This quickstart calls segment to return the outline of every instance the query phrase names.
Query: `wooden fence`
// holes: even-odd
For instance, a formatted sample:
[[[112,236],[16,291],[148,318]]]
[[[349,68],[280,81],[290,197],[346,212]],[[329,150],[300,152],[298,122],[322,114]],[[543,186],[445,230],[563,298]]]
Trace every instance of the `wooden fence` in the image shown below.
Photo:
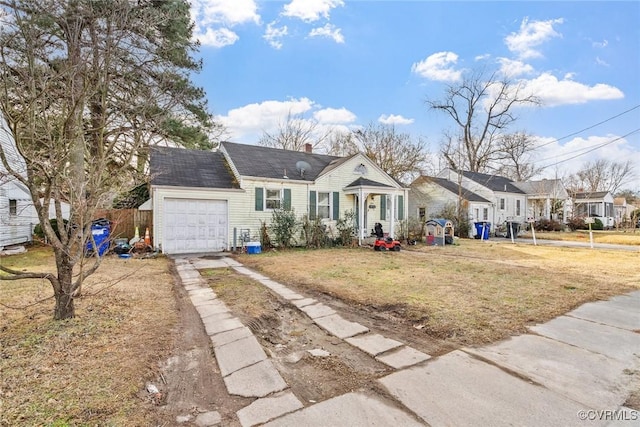
[[[137,226],[141,237],[144,237],[147,226],[153,236],[153,220],[152,211],[141,211],[137,209],[114,209],[112,210],[102,210],[96,211],[95,218],[106,218],[112,222],[112,227],[110,235],[112,239],[121,238],[125,238],[130,239],[134,237]]]

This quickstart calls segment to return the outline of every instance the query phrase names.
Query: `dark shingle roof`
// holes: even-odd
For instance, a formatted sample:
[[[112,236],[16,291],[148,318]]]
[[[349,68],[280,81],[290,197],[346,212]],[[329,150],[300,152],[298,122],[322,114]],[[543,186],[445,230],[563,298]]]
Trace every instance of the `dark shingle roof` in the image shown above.
[[[327,155],[279,149],[253,145],[226,142],[222,142],[221,146],[228,154],[240,175],[266,178],[281,179],[285,174],[291,179],[313,181],[333,162],[341,160],[341,158]],[[302,176],[296,165],[301,161],[308,163],[310,167]]]
[[[448,180],[444,178],[433,177],[429,177],[423,176],[418,179],[422,178],[426,182],[431,182],[438,185],[455,194],[459,194],[459,188],[458,184],[452,181]],[[466,200],[472,202],[477,202],[490,203],[488,200],[473,192],[463,187],[462,188],[462,197]]]
[[[610,192],[604,191],[600,192],[583,192],[575,193],[575,196],[574,196],[576,200],[595,199],[604,199],[604,197]]]
[[[355,187],[365,186],[374,187],[383,187],[392,188],[392,186],[377,182],[369,179],[363,178],[361,177],[356,180],[347,186],[346,188]]]
[[[516,186],[514,184],[511,180],[505,177],[497,175],[492,175],[475,172],[463,171],[463,175],[468,178],[492,190],[491,191],[517,193],[524,194],[524,192]]]
[[[150,148],[150,164],[151,184],[184,187],[200,187],[230,189],[239,187],[227,165],[226,161],[222,153],[217,152],[168,147],[155,147]]]

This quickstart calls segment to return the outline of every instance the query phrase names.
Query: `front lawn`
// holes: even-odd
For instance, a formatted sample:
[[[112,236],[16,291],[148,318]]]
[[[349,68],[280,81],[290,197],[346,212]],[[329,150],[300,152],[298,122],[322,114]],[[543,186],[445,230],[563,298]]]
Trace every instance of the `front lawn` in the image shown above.
[[[638,252],[614,251],[523,245],[500,244],[462,239],[460,246],[432,247],[417,247],[399,252],[376,252],[370,249],[340,249],[275,251],[256,255],[241,255],[240,261],[283,283],[310,294],[317,292],[329,294],[356,306],[367,306],[376,310],[389,311],[406,319],[407,323],[433,336],[446,339],[456,344],[478,344],[490,342],[526,331],[526,326],[549,320],[589,301],[599,300],[640,288],[640,256]]]

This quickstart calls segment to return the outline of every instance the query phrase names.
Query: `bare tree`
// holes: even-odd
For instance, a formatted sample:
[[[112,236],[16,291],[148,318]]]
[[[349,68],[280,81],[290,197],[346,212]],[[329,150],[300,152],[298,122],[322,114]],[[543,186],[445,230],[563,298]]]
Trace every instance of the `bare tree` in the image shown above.
[[[285,122],[278,122],[278,129],[274,132],[263,131],[263,135],[258,142],[259,145],[275,148],[297,151],[304,151],[306,144],[310,144],[314,149],[323,147],[324,143],[331,135],[331,130],[322,129],[318,122],[313,119],[308,119],[299,114],[294,114],[288,112]]]
[[[635,177],[635,172],[633,168],[633,163],[629,160],[622,162],[616,162],[602,159],[584,163],[579,171],[571,177],[569,186],[574,190],[589,192],[603,191],[607,191],[613,194],[619,190],[627,183]]]
[[[425,160],[427,156],[427,144],[423,138],[413,139],[410,134],[397,132],[394,126],[382,124],[369,124],[366,128],[353,131],[353,138],[358,149],[371,159],[388,174],[395,179],[401,182],[410,183],[425,167]]]
[[[474,172],[486,172],[494,166],[494,162],[500,159],[500,141],[510,125],[517,120],[513,110],[519,106],[539,104],[539,100],[533,95],[524,93],[522,84],[514,84],[505,78],[501,79],[496,72],[486,77],[484,72],[478,72],[463,78],[462,82],[448,85],[445,96],[442,100],[427,99],[426,103],[430,109],[444,112],[452,118],[457,128],[453,133],[447,133],[441,149],[441,153],[451,168],[457,170],[468,170]]]
[[[96,271],[102,261],[97,250],[95,258],[84,258],[85,243],[91,239],[91,226],[95,211],[118,193],[134,186],[141,180],[137,178],[136,158],[149,142],[196,127],[199,119],[207,119],[201,92],[190,84],[189,75],[200,67],[190,56],[196,46],[191,40],[191,27],[188,2],[182,0],[152,1],[113,0],[106,2],[87,0],[0,0],[0,110],[16,143],[0,147],[0,160],[6,171],[29,189],[43,232],[52,246],[56,262],[56,272],[31,272],[17,271],[0,265],[0,280],[45,279],[51,283],[55,299],[54,319],[75,317],[74,300],[84,279]],[[63,225],[62,203],[70,204],[69,225]],[[60,232],[55,233],[49,221],[49,211],[54,210]],[[9,161],[15,151],[24,163]],[[170,122],[182,118],[183,126]]]
[[[502,135],[498,140],[497,147],[498,149],[496,154],[498,158],[496,173],[516,181],[526,181],[539,174],[543,169],[536,166],[531,156],[535,149],[535,143],[529,134],[522,132]]]

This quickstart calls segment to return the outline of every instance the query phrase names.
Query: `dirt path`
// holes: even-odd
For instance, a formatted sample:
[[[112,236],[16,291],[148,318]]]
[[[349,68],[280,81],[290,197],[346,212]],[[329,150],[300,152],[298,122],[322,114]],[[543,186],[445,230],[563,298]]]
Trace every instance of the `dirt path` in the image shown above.
[[[306,406],[356,390],[368,390],[381,394],[386,394],[375,380],[394,371],[360,350],[320,329],[302,312],[288,301],[277,296],[261,285],[228,269],[218,269],[201,272],[215,292],[237,318],[250,328],[288,384],[292,393]],[[166,399],[159,411],[159,425],[173,425],[179,416],[186,421],[182,425],[192,425],[198,413],[217,410],[222,418],[222,426],[239,426],[235,412],[251,403],[252,399],[228,395],[214,358],[211,345],[197,313],[176,276],[176,296],[179,302],[180,323],[177,327],[180,332],[174,355],[167,361],[160,379]],[[308,289],[304,294],[334,308],[344,318],[364,325],[388,338],[395,339],[428,354],[436,355],[448,352],[452,349],[441,341],[431,338],[389,310],[381,311],[374,307],[352,307],[337,299],[323,294],[308,295]]]

